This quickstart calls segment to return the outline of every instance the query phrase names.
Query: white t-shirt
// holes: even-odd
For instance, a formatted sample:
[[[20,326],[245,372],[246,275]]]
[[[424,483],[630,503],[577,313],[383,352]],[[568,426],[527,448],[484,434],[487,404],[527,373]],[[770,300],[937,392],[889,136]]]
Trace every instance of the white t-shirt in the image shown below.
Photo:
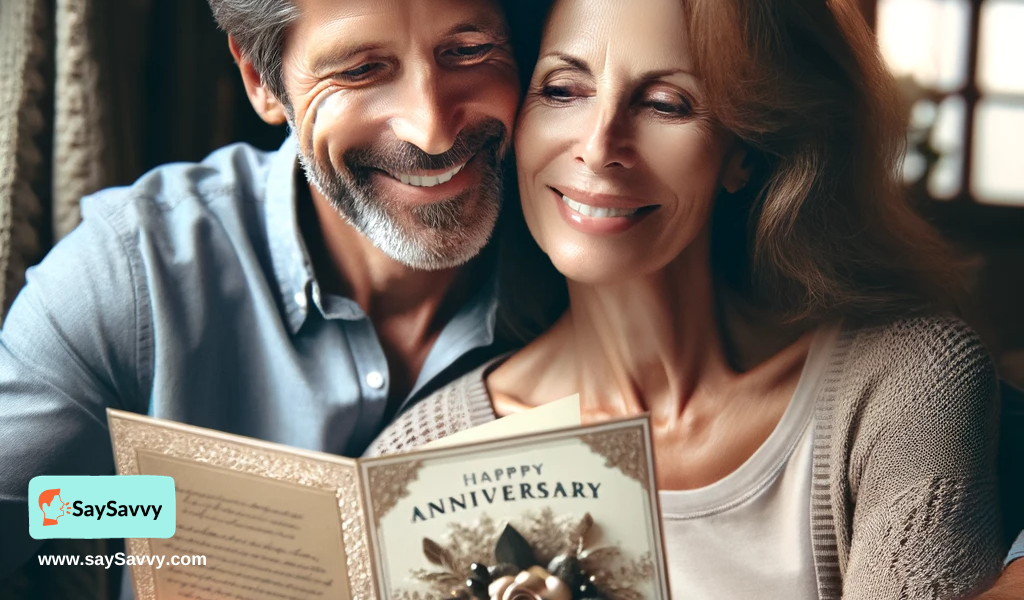
[[[822,329],[815,336],[794,394],[777,427],[761,447],[737,470],[711,485],[693,490],[659,492],[672,598],[689,600],[746,598],[798,600],[818,598],[810,528],[810,512],[815,400],[837,333],[835,329]]]

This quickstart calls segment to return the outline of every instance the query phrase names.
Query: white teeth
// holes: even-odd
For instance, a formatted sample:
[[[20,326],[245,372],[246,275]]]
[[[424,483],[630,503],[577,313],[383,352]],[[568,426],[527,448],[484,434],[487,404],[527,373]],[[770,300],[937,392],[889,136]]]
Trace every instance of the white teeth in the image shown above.
[[[392,176],[399,180],[404,184],[419,187],[433,187],[448,182],[465,167],[465,163],[445,173],[434,176],[422,176],[407,174],[393,174]]]
[[[639,209],[630,209],[608,208],[596,207],[580,203],[564,195],[561,200],[574,211],[586,217],[601,218],[631,216],[637,213]]]

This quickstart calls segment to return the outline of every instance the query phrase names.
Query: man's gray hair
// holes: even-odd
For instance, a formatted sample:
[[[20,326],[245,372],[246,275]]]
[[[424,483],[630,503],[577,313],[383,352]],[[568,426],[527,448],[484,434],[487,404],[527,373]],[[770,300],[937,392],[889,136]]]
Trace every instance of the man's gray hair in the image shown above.
[[[218,25],[235,40],[242,55],[249,60],[260,75],[264,85],[286,108],[290,106],[285,92],[282,71],[282,45],[285,27],[298,18],[300,10],[289,0],[208,0]]]

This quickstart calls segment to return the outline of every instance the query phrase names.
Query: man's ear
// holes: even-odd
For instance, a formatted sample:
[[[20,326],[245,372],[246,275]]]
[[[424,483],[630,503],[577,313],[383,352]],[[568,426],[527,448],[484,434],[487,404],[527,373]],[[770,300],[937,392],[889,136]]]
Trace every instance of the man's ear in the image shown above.
[[[754,161],[751,153],[748,147],[738,140],[727,158],[727,164],[723,179],[723,186],[730,194],[738,192],[746,186],[752,174]]]
[[[239,68],[248,97],[254,109],[265,122],[271,125],[280,125],[287,122],[287,114],[282,104],[263,84],[262,77],[252,64],[241,52],[234,38],[229,36],[229,48]]]

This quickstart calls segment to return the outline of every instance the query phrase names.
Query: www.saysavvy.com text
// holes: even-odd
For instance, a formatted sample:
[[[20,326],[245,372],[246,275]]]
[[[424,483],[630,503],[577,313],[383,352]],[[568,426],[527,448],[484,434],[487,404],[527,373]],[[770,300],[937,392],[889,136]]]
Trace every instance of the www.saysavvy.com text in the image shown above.
[[[57,566],[61,565],[68,566],[101,566],[108,570],[111,566],[124,566],[147,565],[160,569],[166,564],[172,566],[206,566],[206,555],[134,555],[120,552],[112,555],[48,555],[42,554],[38,556],[39,565]]]

